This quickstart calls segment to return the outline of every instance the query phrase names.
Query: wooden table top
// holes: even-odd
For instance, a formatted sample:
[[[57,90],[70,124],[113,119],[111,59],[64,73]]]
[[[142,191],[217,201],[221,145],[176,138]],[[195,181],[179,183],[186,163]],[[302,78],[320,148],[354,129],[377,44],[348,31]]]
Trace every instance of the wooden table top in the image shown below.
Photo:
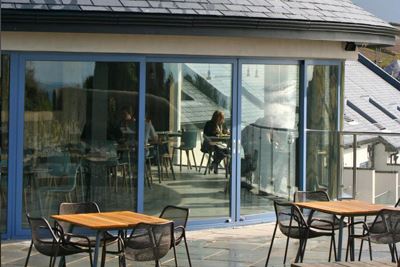
[[[51,215],[52,218],[58,221],[62,221],[66,222],[83,227],[95,230],[102,230],[121,229],[132,228],[140,223],[150,223],[154,224],[171,222],[168,220],[157,217],[133,212],[129,211],[116,211],[114,212],[88,213],[75,214],[61,215]]]
[[[291,264],[291,267],[371,267],[373,266],[378,267],[376,266],[385,267],[389,267],[389,266],[393,267],[397,266],[397,264],[383,260],[376,260],[372,261],[354,262],[346,262],[326,263],[295,263]]]
[[[385,208],[390,209],[391,207],[379,204],[372,204],[364,201],[356,200],[344,200],[340,201],[322,201],[300,202],[295,203],[298,207],[303,208],[311,209],[319,211],[326,213],[339,215],[342,216],[356,216],[373,215],[377,214],[380,210]]]

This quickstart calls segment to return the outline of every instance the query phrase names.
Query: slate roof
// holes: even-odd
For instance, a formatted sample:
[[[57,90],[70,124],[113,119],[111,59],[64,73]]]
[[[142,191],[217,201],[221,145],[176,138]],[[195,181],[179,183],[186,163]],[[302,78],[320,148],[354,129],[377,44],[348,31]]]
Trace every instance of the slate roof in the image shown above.
[[[175,15],[180,14],[204,16],[227,17],[236,17],[270,19],[296,20],[362,24],[377,26],[391,27],[390,25],[370,13],[355,5],[349,0],[2,0],[2,9],[32,10],[69,11],[82,11],[89,12],[93,11],[116,12],[142,13]]]
[[[345,68],[345,105],[344,112],[345,116],[344,127],[344,131],[367,132],[376,132],[375,136],[361,136],[360,140],[370,139],[378,137],[380,132],[400,133],[400,90],[393,86],[383,79],[376,73],[360,62],[356,61],[347,61]],[[400,149],[400,137],[395,137],[380,135],[383,139],[394,147]],[[357,107],[371,119],[375,120],[378,124],[371,123],[367,118],[354,110],[349,104],[350,102]],[[379,107],[383,107],[386,112],[382,111]],[[351,143],[351,140],[344,140],[348,143]]]

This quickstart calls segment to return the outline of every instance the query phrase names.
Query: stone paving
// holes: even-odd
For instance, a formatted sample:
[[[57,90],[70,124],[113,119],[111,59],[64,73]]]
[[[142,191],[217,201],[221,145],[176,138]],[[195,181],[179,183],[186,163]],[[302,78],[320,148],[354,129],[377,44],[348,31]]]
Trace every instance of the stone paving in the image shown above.
[[[248,226],[244,226],[232,228],[219,228],[206,230],[188,231],[189,247],[193,266],[206,267],[259,267],[264,266],[274,227],[273,223]],[[9,267],[24,266],[24,264],[30,241],[3,241],[2,246],[2,267]],[[325,262],[328,260],[329,238],[318,238],[308,242],[304,261],[305,263],[318,262]],[[270,262],[269,266],[284,266],[282,263],[286,239],[280,232],[275,240]],[[49,258],[40,254],[34,249],[28,266],[37,267],[48,266]],[[82,266],[89,266],[89,262],[88,257],[82,254],[78,256],[71,256],[67,257],[67,266],[75,267]],[[390,254],[387,246],[377,245],[373,244],[373,254],[375,259],[381,258],[390,261]],[[297,241],[291,240],[289,245],[288,262],[285,266],[290,266],[290,262],[293,262],[298,245]],[[188,266],[184,246],[180,245],[178,248],[178,262],[179,266]],[[171,251],[162,261],[162,266],[174,266],[173,255]],[[154,263],[150,262],[145,263],[128,261],[126,266],[136,266],[141,267],[154,266]],[[118,262],[116,256],[108,256],[106,262],[106,266],[118,266]],[[364,246],[363,253],[363,259],[368,261],[368,253],[367,246]]]

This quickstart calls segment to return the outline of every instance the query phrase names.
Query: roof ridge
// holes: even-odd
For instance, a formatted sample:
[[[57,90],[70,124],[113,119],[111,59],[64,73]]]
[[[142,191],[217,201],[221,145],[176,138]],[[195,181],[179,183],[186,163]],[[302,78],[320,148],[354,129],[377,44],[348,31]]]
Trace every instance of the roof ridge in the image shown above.
[[[383,69],[376,64],[365,56],[360,53],[358,55],[358,61],[363,65],[369,69],[387,82],[395,88],[400,91],[400,81],[399,81],[392,76]]]

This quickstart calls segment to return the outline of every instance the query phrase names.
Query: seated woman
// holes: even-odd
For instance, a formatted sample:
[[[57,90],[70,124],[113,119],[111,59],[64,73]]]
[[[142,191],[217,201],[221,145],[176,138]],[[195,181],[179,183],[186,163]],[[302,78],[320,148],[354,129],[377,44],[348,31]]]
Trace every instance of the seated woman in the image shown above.
[[[202,146],[202,152],[209,152],[214,151],[212,166],[215,174],[219,173],[218,172],[218,167],[220,162],[225,158],[228,153],[228,149],[218,145],[212,143],[208,137],[217,137],[223,134],[229,134],[229,132],[224,126],[224,115],[222,111],[217,110],[213,114],[211,120],[206,122],[203,131],[205,137]]]

